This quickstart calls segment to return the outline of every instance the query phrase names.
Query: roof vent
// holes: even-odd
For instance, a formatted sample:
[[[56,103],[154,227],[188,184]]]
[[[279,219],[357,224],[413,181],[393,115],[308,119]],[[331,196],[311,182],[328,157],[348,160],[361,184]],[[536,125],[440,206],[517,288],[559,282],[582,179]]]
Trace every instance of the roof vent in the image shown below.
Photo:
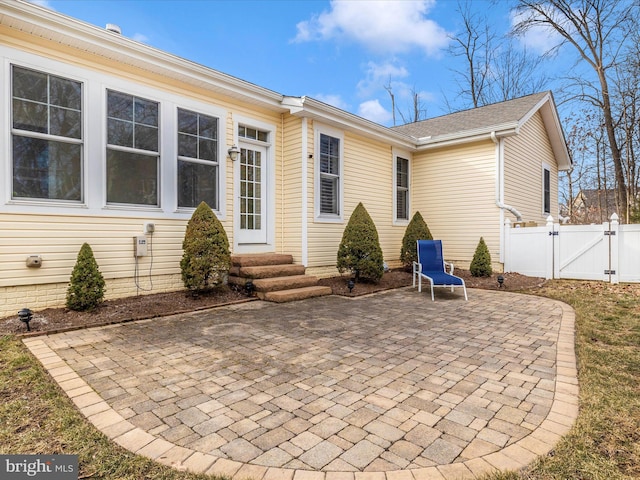
[[[109,23],[105,26],[106,30],[117,34],[122,34],[121,29],[118,25]]]

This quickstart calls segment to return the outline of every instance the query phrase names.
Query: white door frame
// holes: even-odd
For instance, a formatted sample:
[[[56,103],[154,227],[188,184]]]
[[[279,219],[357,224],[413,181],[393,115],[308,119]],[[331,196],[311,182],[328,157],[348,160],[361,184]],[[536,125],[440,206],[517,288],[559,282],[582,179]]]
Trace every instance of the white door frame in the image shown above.
[[[245,149],[251,149],[263,152],[261,180],[263,195],[263,210],[262,227],[264,235],[261,239],[251,238],[241,230],[240,206],[241,188],[240,182],[241,178],[241,159],[235,160],[233,169],[234,183],[234,194],[233,198],[234,220],[233,249],[235,253],[256,253],[275,252],[275,221],[276,217],[275,206],[275,159],[273,143],[276,131],[275,126],[236,116],[234,124],[234,142],[240,150]],[[265,142],[238,136],[238,125],[255,128],[268,132],[269,141]]]

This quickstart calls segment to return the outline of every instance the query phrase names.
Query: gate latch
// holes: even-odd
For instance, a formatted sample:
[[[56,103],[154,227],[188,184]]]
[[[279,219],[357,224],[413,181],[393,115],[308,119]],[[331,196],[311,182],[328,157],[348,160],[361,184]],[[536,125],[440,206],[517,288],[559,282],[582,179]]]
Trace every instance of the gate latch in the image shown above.
[[[616,270],[604,270],[604,274],[607,275],[614,275],[616,274]]]
[[[559,231],[550,231],[548,232],[549,236],[559,236]]]
[[[615,236],[616,234],[616,232],[612,230],[606,230],[605,232],[604,230],[604,235],[607,236]]]

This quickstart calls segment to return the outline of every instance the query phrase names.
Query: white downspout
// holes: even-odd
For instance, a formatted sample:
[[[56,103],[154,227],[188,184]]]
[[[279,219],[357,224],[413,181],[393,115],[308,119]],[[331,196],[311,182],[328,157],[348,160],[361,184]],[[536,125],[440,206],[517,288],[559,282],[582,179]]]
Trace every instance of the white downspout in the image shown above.
[[[505,258],[505,226],[504,211],[506,210],[513,214],[518,222],[522,222],[522,217],[520,213],[515,207],[504,204],[504,156],[503,139],[498,139],[494,131],[491,132],[491,138],[496,146],[497,171],[496,178],[496,196],[495,203],[500,209],[500,249],[499,253],[500,261],[504,266]]]
[[[522,222],[522,217],[519,211],[514,207],[503,203],[504,197],[504,158],[503,139],[498,139],[494,130],[491,134],[491,139],[496,145],[496,155],[498,164],[496,182],[496,205],[503,210],[506,210],[513,214],[518,222]]]

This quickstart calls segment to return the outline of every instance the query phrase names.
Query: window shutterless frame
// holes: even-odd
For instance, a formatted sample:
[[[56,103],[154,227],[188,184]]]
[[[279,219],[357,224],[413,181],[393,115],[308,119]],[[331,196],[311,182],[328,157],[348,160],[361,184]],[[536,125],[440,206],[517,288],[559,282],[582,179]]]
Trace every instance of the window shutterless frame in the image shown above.
[[[344,136],[341,132],[325,127],[318,127],[315,132],[315,204],[316,220],[323,222],[341,222],[343,209],[343,188]]]
[[[83,177],[84,173],[83,90],[83,83],[72,79],[16,65],[11,65],[11,199],[16,200],[31,200],[79,203],[84,201]]]
[[[113,90],[107,90],[107,131],[106,182],[107,204],[119,204],[160,207],[160,154],[159,150],[160,140],[159,130],[160,120],[160,103],[155,101]]]

